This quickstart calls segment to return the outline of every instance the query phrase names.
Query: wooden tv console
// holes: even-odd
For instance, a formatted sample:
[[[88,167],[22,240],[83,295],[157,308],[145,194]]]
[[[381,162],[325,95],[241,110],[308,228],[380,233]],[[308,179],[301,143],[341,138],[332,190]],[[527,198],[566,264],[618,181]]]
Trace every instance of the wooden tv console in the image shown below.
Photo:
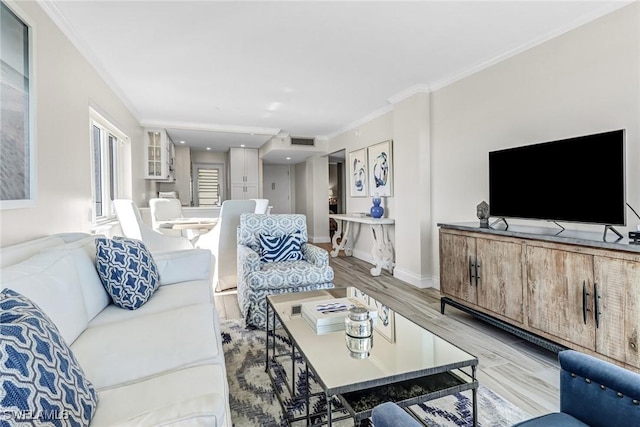
[[[439,229],[441,312],[447,304],[474,314],[496,325],[556,351],[566,347],[594,355],[640,373],[640,245],[630,244],[627,238],[613,241],[616,235],[604,242],[602,233],[593,233],[556,229],[515,226],[500,230],[479,227],[477,223],[460,224],[438,224]]]

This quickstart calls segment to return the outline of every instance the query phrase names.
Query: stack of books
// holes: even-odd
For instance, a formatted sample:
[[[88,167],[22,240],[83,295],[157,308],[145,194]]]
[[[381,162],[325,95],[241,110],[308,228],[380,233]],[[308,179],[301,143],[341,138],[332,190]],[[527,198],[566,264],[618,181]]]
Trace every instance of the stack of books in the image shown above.
[[[347,297],[318,301],[309,302],[301,304],[301,313],[302,317],[318,335],[324,334],[345,329],[345,318],[350,308],[357,306],[367,308],[375,326],[377,319],[377,310],[365,304],[353,297]]]

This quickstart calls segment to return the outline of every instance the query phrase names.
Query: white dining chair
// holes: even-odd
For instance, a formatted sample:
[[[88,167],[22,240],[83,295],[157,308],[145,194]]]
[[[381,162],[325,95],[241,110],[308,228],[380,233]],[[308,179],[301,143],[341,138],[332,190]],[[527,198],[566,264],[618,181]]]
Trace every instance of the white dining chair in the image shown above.
[[[269,199],[250,199],[255,201],[256,203],[256,207],[254,213],[261,214],[267,214],[270,212]]]
[[[160,224],[164,221],[181,218],[183,217],[182,207],[179,199],[165,198],[153,198],[149,200],[149,205],[153,230],[164,234],[176,236],[189,237],[183,233],[183,230],[177,230],[170,228],[162,228]]]
[[[150,251],[166,251],[186,249],[193,249],[193,244],[186,238],[178,236],[170,236],[157,232],[143,221],[138,208],[131,199],[117,199],[113,201],[117,216],[124,236],[143,241]]]
[[[237,230],[240,223],[240,215],[243,213],[254,213],[255,209],[255,200],[226,200],[222,204],[217,225],[210,231],[200,235],[195,244],[196,248],[210,249],[214,256],[214,282],[216,291],[223,291],[237,287]]]

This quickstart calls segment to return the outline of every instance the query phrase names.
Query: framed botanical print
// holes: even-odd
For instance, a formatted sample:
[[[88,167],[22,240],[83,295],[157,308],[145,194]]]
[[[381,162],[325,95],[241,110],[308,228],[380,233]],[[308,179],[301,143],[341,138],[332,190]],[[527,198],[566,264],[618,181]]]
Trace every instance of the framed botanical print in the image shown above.
[[[349,167],[350,197],[364,197],[368,196],[367,185],[368,178],[367,175],[367,164],[366,151],[364,148],[349,153]]]
[[[392,150],[392,141],[388,140],[378,144],[368,147],[369,175],[370,196],[375,197],[385,197],[393,195],[393,173]]]

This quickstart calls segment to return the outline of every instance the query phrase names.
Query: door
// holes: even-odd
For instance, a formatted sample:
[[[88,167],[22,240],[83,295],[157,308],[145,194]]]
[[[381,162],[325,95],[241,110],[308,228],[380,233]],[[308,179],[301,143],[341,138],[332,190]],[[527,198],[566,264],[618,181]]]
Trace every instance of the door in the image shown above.
[[[597,290],[598,312],[598,321],[596,327],[596,351],[604,355],[640,368],[640,355],[638,347],[638,342],[640,330],[640,302],[637,297],[640,293],[640,262],[628,260],[596,256],[594,260],[594,285]]]
[[[290,199],[290,165],[263,164],[263,197],[269,200],[269,205],[273,207],[270,213],[277,214],[288,214],[292,213]]]
[[[460,299],[461,301],[476,304],[476,285],[473,270],[470,266],[471,262],[475,263],[475,238],[440,232],[440,281],[441,293]]]
[[[524,319],[523,314],[523,248],[522,244],[491,239],[476,238],[476,245],[479,281],[477,292],[477,305],[522,324]]]
[[[591,350],[595,350],[595,328],[592,309],[593,287],[593,256],[556,249],[543,247],[527,246],[527,265],[528,321],[530,327],[563,339]]]

